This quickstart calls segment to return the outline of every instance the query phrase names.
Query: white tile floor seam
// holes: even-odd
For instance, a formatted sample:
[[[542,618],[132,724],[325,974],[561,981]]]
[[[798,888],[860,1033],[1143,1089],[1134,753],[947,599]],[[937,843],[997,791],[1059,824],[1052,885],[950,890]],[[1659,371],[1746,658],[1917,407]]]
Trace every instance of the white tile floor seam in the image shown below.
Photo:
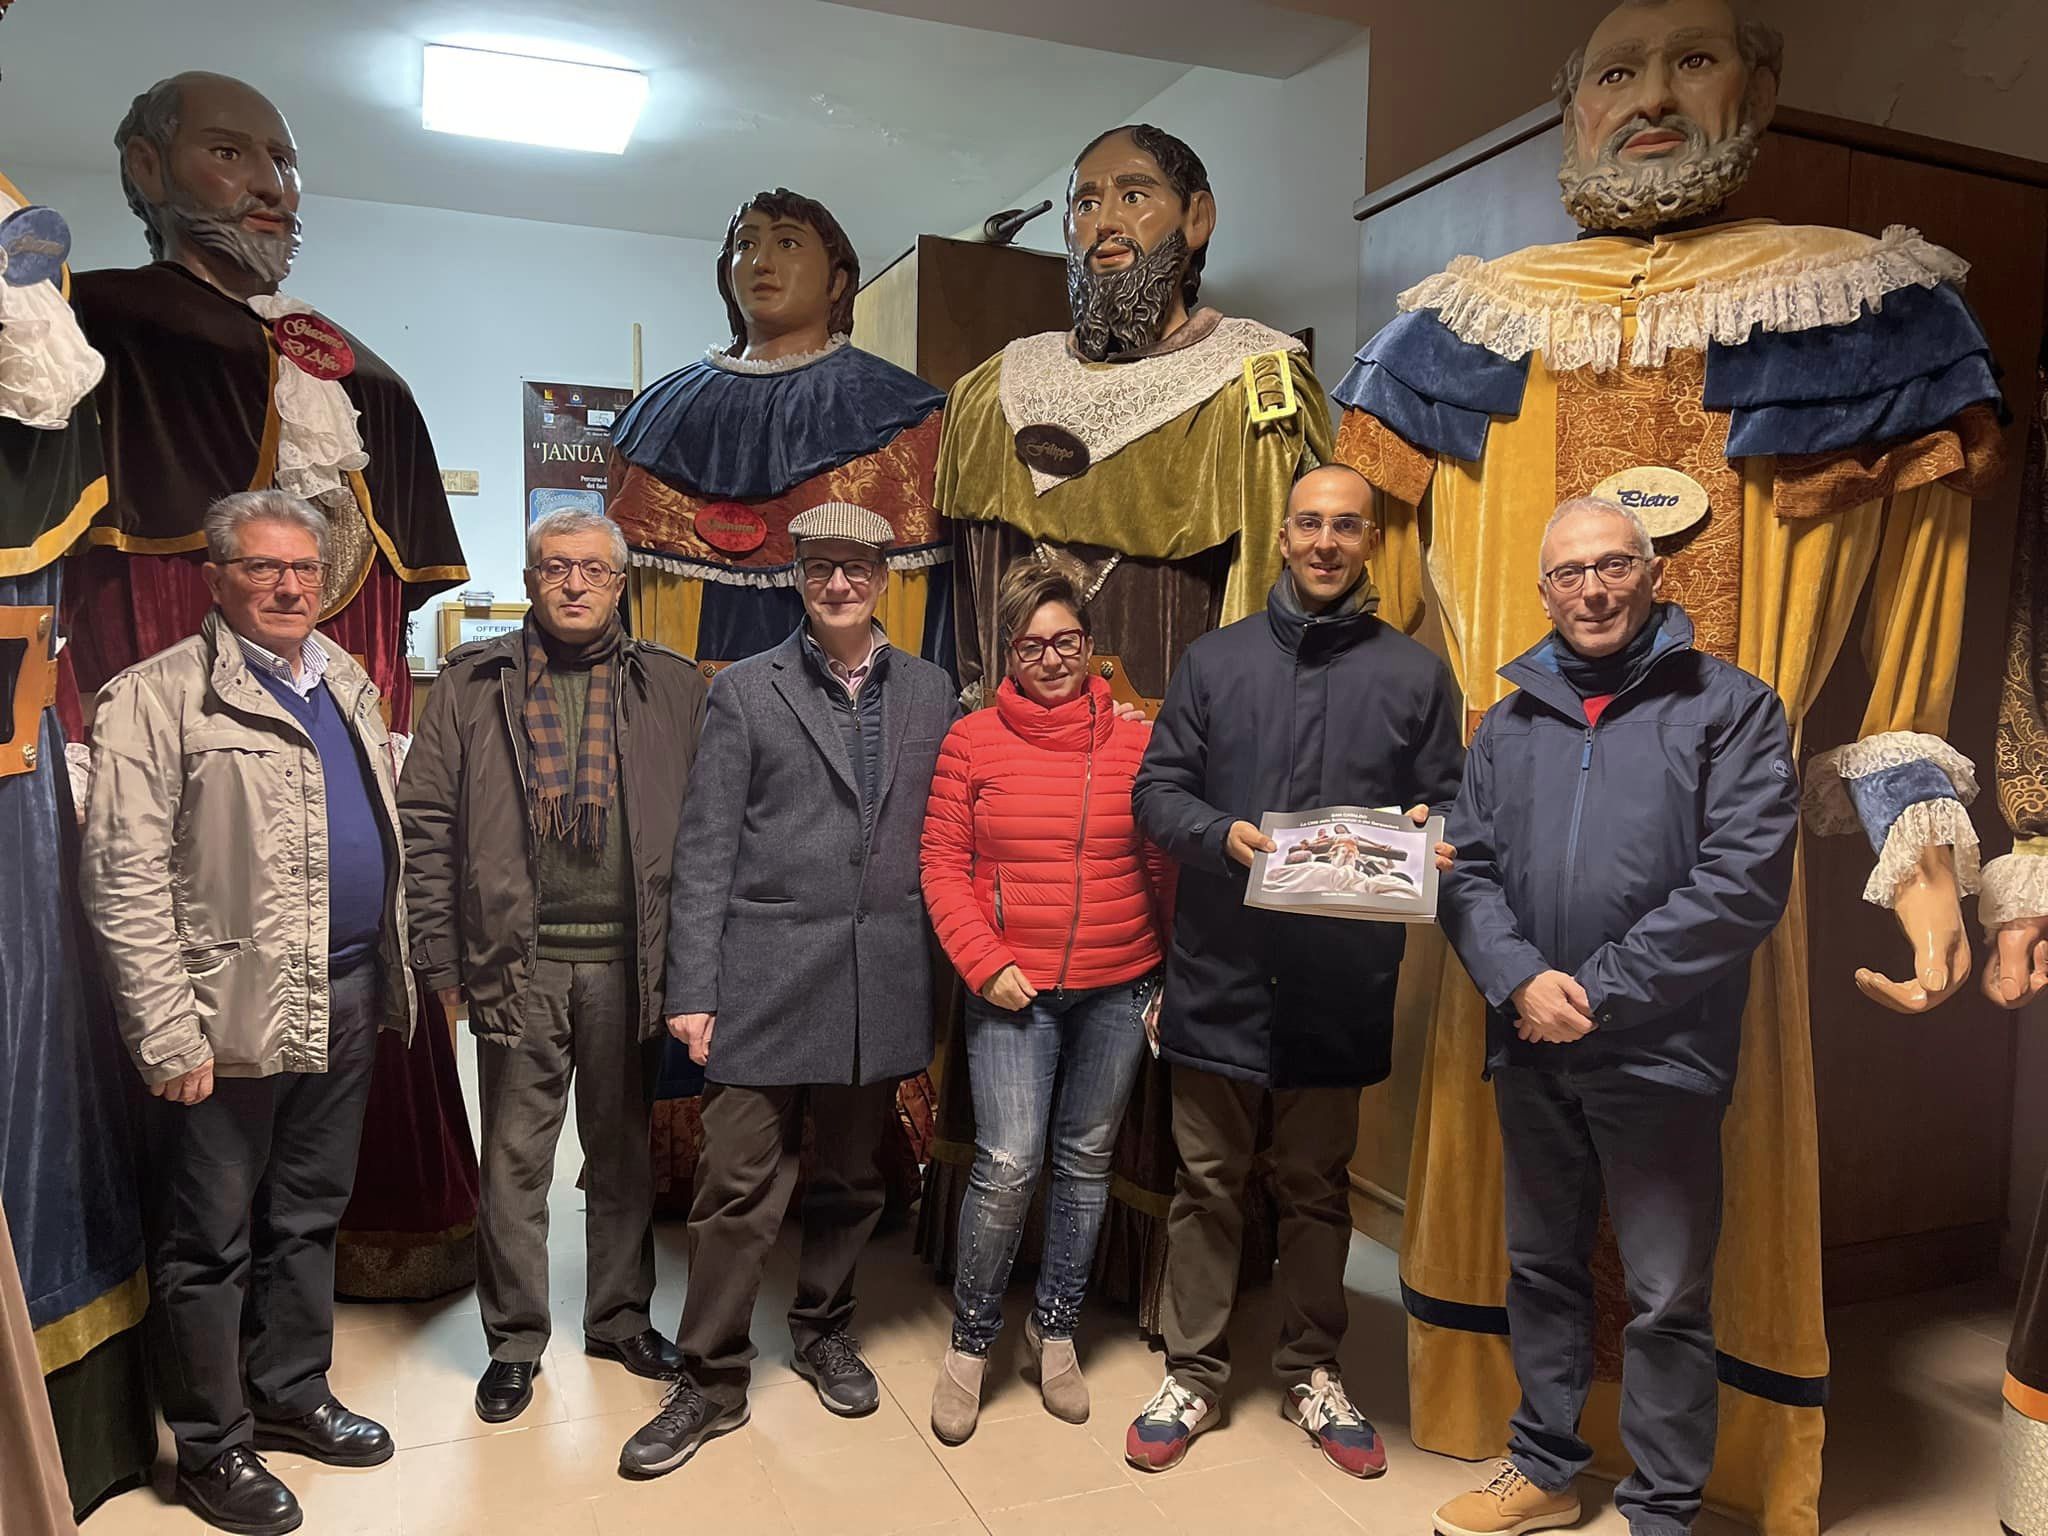
[[[1142,1474],[1122,1462],[1123,1430],[1163,1375],[1163,1360],[1117,1308],[1090,1304],[1078,1339],[1094,1402],[1087,1425],[1053,1421],[1022,1374],[1018,1330],[1030,1300],[1021,1274],[988,1372],[982,1423],[965,1447],[943,1448],[929,1430],[929,1391],[949,1335],[950,1299],[911,1252],[907,1227],[880,1237],[862,1263],[859,1332],[882,1385],[877,1413],[858,1421],[831,1418],[789,1368],[786,1312],[794,1289],[795,1233],[786,1233],[767,1265],[752,1331],[757,1348],[752,1421],[667,1477],[640,1483],[617,1474],[617,1448],[656,1408],[663,1387],[582,1355],[582,1215],[573,1109],[564,1127],[550,1204],[551,1338],[530,1410],[510,1426],[482,1425],[470,1400],[487,1355],[473,1292],[427,1304],[342,1305],[337,1312],[333,1384],[349,1406],[386,1416],[400,1447],[392,1463],[366,1471],[336,1471],[284,1454],[269,1460],[307,1506],[306,1536],[628,1536],[709,1528],[777,1536],[1040,1536],[1289,1529],[1345,1535],[1428,1531],[1430,1510],[1484,1475],[1481,1467],[1418,1451],[1407,1438],[1405,1327],[1393,1254],[1360,1236],[1352,1240],[1347,1385],[1389,1442],[1387,1475],[1359,1483],[1325,1464],[1306,1437],[1278,1415],[1279,1391],[1266,1370],[1277,1305],[1270,1287],[1245,1294],[1233,1331],[1235,1372],[1222,1422],[1170,1473]],[[1995,1529],[1999,1394],[2011,1294],[1994,1281],[1835,1312],[1829,1322],[1835,1352],[1822,1515],[1827,1536],[1911,1536]],[[82,1526],[84,1536],[203,1532],[208,1529],[168,1498],[173,1475],[165,1438],[153,1486],[113,1499]],[[687,1282],[682,1224],[658,1227],[654,1325],[672,1335]],[[1586,1478],[1584,1533],[1625,1536],[1608,1485]],[[1708,1514],[1697,1536],[1733,1536],[1742,1526]],[[464,1045],[464,1074],[474,1115],[473,1050]]]

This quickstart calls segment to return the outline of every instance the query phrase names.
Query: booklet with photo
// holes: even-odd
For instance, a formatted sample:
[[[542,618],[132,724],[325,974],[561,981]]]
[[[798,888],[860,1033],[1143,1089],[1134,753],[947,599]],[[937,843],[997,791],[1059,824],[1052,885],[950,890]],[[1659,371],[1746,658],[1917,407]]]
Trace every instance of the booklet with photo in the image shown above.
[[[1247,883],[1245,904],[1271,909],[1377,921],[1435,922],[1438,881],[1433,849],[1443,836],[1443,817],[1434,815],[1421,827],[1399,811],[1340,806],[1293,813],[1266,812],[1259,827],[1278,847],[1255,855]]]

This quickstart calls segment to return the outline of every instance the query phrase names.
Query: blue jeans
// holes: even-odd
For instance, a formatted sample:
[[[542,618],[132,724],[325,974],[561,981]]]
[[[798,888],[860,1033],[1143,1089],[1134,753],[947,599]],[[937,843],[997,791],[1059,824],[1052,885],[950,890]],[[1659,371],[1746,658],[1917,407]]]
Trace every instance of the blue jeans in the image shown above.
[[[1050,1144],[1052,1175],[1046,1210],[1046,1235],[1033,1316],[1044,1338],[1070,1339],[1078,1318],[1106,1205],[1112,1153],[1124,1109],[1146,1050],[1142,1017],[1159,979],[1156,970],[1135,981],[1056,995],[1045,991],[1020,1013],[1001,1010],[977,997],[968,1000],[965,1029],[976,1125],[976,1156],[960,1212],[953,1348],[984,1357],[1001,1328],[1003,1298],[1034,1190]]]

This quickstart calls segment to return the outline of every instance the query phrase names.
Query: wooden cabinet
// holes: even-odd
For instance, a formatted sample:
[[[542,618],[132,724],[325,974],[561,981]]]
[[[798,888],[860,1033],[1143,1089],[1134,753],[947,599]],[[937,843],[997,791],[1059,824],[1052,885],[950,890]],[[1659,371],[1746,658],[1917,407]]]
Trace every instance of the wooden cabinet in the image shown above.
[[[1812,1029],[1818,1108],[1825,1276],[1831,1303],[1903,1292],[1989,1273],[1996,1266],[2011,1148],[2015,1020],[1982,1000],[1973,982],[1934,1015],[1898,1016],[1864,1000],[1851,979],[1857,965],[1874,964],[1904,975],[1908,961],[1891,916],[1859,899],[1871,852],[1859,838],[1806,839]],[[1850,227],[1873,234],[1906,223],[1972,262],[1966,293],[1994,345],[2010,405],[2024,418],[2032,397],[2048,281],[2048,167],[1803,112],[1782,111],[1731,215]],[[1464,252],[1490,257],[1577,234],[1557,197],[1558,114],[1545,108],[1361,201],[1360,339],[1393,317],[1397,293]],[[1981,840],[1994,853],[2008,841],[1990,787],[2007,587],[2018,507],[2023,436],[2013,427],[2009,475],[1975,510],[1963,648],[1949,739],[1977,764],[1986,788],[1973,809]],[[1394,1079],[1368,1095],[1354,1183],[1361,1226],[1385,1237],[1405,1186],[1428,1010],[1426,1000],[1399,1013]],[[1860,618],[1805,726],[1805,752],[1854,738],[1870,685],[1859,650]],[[1973,958],[1981,965],[1983,945],[1973,926]]]
[[[910,250],[866,282],[856,296],[854,342],[861,347],[915,373],[938,389],[949,390],[957,379],[1016,338],[1049,330],[1065,330],[1070,323],[1063,258],[1047,253],[923,235]]]

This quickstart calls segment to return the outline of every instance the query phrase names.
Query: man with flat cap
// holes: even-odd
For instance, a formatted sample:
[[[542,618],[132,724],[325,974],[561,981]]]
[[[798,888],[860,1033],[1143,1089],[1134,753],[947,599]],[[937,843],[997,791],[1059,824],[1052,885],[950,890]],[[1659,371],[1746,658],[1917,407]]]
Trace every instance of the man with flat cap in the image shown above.
[[[621,1471],[646,1478],[681,1467],[704,1441],[746,1423],[751,1321],[762,1269],[798,1174],[805,1110],[815,1127],[814,1154],[804,1170],[802,1253],[791,1320],[795,1368],[833,1414],[858,1417],[878,1406],[878,1385],[850,1335],[855,1264],[884,1207],[884,1182],[875,1157],[901,1079],[925,1068],[933,1051],[928,936],[919,878],[920,827],[939,748],[956,715],[954,683],[942,669],[894,646],[873,616],[887,591],[890,524],[869,510],[841,502],[813,507],[790,521],[805,622],[779,645],[717,674],[674,852],[665,1011],[670,1031],[706,1070],[705,1141],[689,1223],[689,1289],[677,1338],[684,1368],[656,1415],[622,1447]]]

